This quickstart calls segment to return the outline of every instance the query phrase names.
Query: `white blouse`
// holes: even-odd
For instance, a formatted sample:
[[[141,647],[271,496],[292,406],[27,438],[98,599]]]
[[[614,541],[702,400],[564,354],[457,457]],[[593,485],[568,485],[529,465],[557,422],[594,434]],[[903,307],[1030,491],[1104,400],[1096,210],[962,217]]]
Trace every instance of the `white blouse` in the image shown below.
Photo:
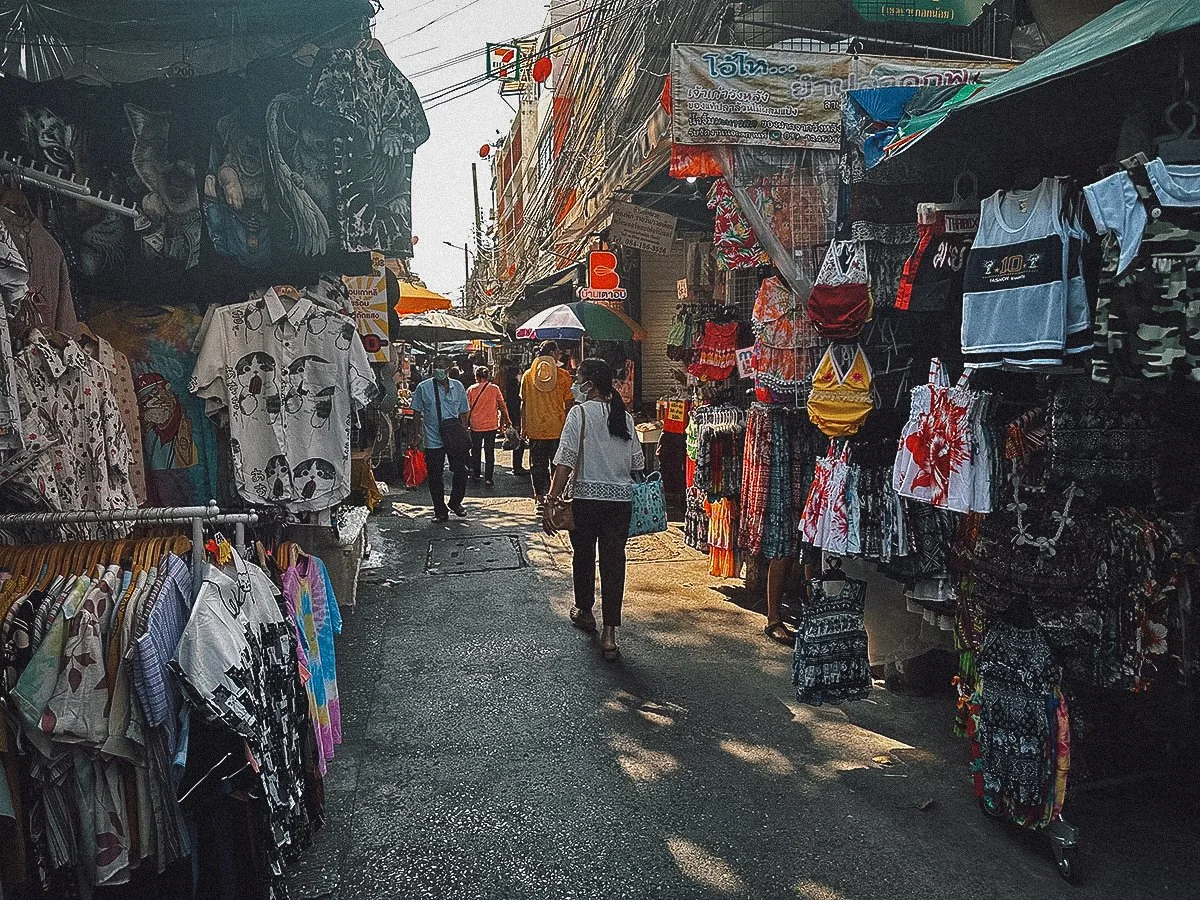
[[[628,429],[631,436],[628,441],[612,436],[608,430],[609,404],[603,401],[591,400],[571,407],[568,412],[554,464],[577,468],[580,457],[580,436],[583,431],[582,465],[575,483],[573,496],[577,499],[628,502],[632,500],[633,473],[644,470],[644,455],[636,434],[632,416],[626,413]]]

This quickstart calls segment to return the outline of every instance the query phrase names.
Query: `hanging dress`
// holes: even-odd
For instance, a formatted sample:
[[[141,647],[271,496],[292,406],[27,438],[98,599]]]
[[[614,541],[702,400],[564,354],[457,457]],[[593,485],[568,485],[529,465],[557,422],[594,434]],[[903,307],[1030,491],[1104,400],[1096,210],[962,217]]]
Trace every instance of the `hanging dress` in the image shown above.
[[[804,607],[797,630],[793,662],[793,679],[799,700],[817,705],[863,699],[870,694],[872,684],[868,653],[868,639],[864,621],[866,582],[845,578],[841,591],[832,597],[825,594],[825,582],[818,577],[810,582],[810,600]]]

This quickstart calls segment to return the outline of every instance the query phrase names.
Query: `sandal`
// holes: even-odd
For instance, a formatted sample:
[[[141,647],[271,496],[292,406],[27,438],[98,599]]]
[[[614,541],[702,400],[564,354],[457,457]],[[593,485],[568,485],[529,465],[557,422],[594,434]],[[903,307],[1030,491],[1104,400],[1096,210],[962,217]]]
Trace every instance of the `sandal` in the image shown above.
[[[570,620],[573,626],[589,634],[594,634],[598,631],[596,621],[592,612],[578,607],[572,607],[569,614]]]
[[[795,638],[782,621],[767,625],[764,629],[764,633],[767,637],[776,642],[785,646],[794,647],[795,643]]]

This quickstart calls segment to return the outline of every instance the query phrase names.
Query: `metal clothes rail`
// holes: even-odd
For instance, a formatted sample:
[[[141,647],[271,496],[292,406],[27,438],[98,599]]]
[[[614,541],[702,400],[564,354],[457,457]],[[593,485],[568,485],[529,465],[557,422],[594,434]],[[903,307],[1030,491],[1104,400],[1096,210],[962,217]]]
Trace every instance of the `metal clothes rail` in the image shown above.
[[[199,576],[204,562],[204,525],[232,525],[236,526],[235,543],[239,553],[246,555],[245,526],[256,524],[259,518],[257,513],[222,513],[215,500],[204,506],[133,508],[104,511],[67,511],[61,512],[0,514],[0,526],[121,523],[138,524],[190,524],[192,532],[192,565],[194,575]]]

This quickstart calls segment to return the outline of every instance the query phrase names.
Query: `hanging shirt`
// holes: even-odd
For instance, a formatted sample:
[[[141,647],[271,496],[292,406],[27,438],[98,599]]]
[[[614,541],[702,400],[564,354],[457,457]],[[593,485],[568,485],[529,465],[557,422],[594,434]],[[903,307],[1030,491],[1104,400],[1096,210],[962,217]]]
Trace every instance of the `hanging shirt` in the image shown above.
[[[25,261],[28,274],[28,302],[32,316],[28,323],[32,326],[42,325],[70,336],[76,336],[78,329],[78,321],[74,305],[67,264],[61,246],[38,219],[25,220],[5,208],[0,208],[0,220],[8,230],[16,247]]]
[[[1082,270],[1082,229],[1076,216],[1064,217],[1065,179],[1046,178],[1032,191],[999,192],[982,201],[979,228],[967,260],[964,284],[962,347],[965,362],[978,366],[1020,365],[1061,365],[1065,356],[1089,349],[1091,320]]]
[[[365,349],[352,321],[301,296],[289,310],[272,288],[258,299],[216,309],[201,349],[189,390],[210,403],[209,412],[225,410],[229,412],[233,467],[238,494],[253,504],[279,504],[294,512],[330,509],[350,494],[351,485],[350,434],[353,409],[366,406],[378,391]]]
[[[323,66],[314,74],[307,93],[311,104],[331,117],[335,131],[333,176],[337,186],[339,235],[342,248],[349,251],[381,250],[388,257],[412,257],[411,188],[414,151],[429,138],[430,131],[417,91],[385,54],[369,47],[360,49],[331,49],[323,58]]]
[[[1083,189],[1098,231],[1106,236],[1096,310],[1095,345],[1092,362],[1094,380],[1107,383],[1119,377],[1163,380],[1178,376],[1191,381],[1200,381],[1200,166],[1165,166],[1159,158],[1145,163],[1136,157],[1123,163],[1125,170]]]
[[[297,839],[299,827],[304,818],[304,769],[299,746],[304,705],[299,700],[294,630],[282,612],[274,585],[263,571],[234,553],[228,571],[207,565],[190,616],[170,667],[193,706],[208,722],[227,728],[245,739],[258,763],[258,778],[264,795],[272,838],[267,854],[276,875],[282,873],[282,852]]]
[[[204,317],[194,308],[163,305],[146,307],[131,303],[110,304],[88,320],[92,331],[105,338],[129,360],[141,426],[148,501],[154,506],[203,505],[214,499],[223,502],[225,485],[218,486],[218,453],[215,429],[204,413],[204,401],[187,392],[196,361],[195,348]]]
[[[130,475],[132,451],[106,370],[73,340],[60,349],[36,328],[28,335],[27,346],[15,357],[16,377],[30,463],[11,480],[37,494],[50,509],[105,511],[138,506]],[[64,534],[85,537],[128,532],[112,526],[63,526]]]
[[[19,450],[24,446],[13,366],[13,351],[9,329],[9,319],[19,315],[23,308],[27,297],[28,269],[9,232],[0,221],[0,306],[0,450]]]
[[[127,357],[115,349],[110,342],[103,338],[99,338],[95,341],[85,341],[84,346],[108,373],[121,418],[125,426],[131,444],[130,478],[138,505],[146,505],[147,491],[142,439],[142,432],[131,366]]]

